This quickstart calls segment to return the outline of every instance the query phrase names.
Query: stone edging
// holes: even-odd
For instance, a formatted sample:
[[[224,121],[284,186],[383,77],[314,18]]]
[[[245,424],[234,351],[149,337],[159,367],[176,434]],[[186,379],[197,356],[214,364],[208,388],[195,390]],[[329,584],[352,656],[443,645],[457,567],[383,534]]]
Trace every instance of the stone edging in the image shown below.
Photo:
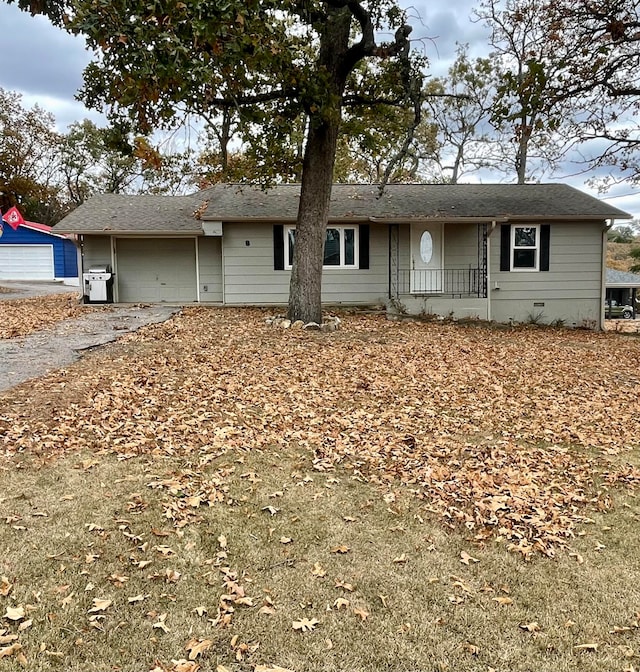
[[[273,328],[286,329],[298,329],[310,331],[332,332],[341,328],[342,321],[336,316],[327,316],[323,318],[323,322],[319,324],[315,322],[304,323],[301,319],[293,322],[284,316],[279,315],[277,316],[269,317],[265,319],[265,324]]]

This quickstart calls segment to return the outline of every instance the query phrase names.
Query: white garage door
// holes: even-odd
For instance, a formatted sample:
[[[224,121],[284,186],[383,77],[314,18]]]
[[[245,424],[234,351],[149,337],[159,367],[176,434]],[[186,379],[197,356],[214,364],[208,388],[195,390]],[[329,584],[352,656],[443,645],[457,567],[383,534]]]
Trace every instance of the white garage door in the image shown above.
[[[54,280],[54,274],[53,245],[0,245],[0,279],[11,280]]]
[[[117,238],[116,243],[116,280],[118,288],[118,300],[122,302],[195,302],[197,295],[195,252],[195,242],[194,238],[180,239],[163,238],[153,239],[133,239]]]

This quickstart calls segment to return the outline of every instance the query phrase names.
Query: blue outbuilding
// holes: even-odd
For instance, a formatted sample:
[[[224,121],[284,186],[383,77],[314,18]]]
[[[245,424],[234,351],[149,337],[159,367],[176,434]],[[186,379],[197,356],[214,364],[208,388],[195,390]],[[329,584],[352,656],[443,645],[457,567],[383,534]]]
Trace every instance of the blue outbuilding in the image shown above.
[[[15,229],[3,222],[0,238],[0,280],[25,280],[62,281],[66,284],[78,284],[78,259],[77,248],[72,239],[64,235],[55,233],[47,225],[31,222],[26,222]]]

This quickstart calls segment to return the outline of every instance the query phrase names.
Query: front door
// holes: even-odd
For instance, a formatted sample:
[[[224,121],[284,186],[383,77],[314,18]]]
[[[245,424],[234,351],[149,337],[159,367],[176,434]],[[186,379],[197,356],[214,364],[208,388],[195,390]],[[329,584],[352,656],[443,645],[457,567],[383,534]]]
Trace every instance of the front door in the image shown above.
[[[412,223],[411,228],[411,254],[410,289],[411,293],[441,293],[443,286],[442,253],[443,237],[443,225],[439,223]]]

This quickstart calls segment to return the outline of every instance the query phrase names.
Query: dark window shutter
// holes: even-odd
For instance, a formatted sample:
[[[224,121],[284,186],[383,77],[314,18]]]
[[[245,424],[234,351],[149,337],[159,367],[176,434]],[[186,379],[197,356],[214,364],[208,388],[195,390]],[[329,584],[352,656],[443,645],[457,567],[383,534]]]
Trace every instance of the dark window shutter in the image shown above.
[[[370,225],[366,224],[361,224],[359,227],[359,269],[370,269],[370,255],[369,251],[370,245]]]
[[[549,271],[550,249],[550,225],[546,224],[540,226],[540,271]]]
[[[273,241],[274,263],[274,270],[284,270],[284,225],[273,225]]]
[[[510,271],[511,261],[510,257],[511,251],[511,226],[508,224],[502,224],[501,227],[500,250],[500,271]]]

